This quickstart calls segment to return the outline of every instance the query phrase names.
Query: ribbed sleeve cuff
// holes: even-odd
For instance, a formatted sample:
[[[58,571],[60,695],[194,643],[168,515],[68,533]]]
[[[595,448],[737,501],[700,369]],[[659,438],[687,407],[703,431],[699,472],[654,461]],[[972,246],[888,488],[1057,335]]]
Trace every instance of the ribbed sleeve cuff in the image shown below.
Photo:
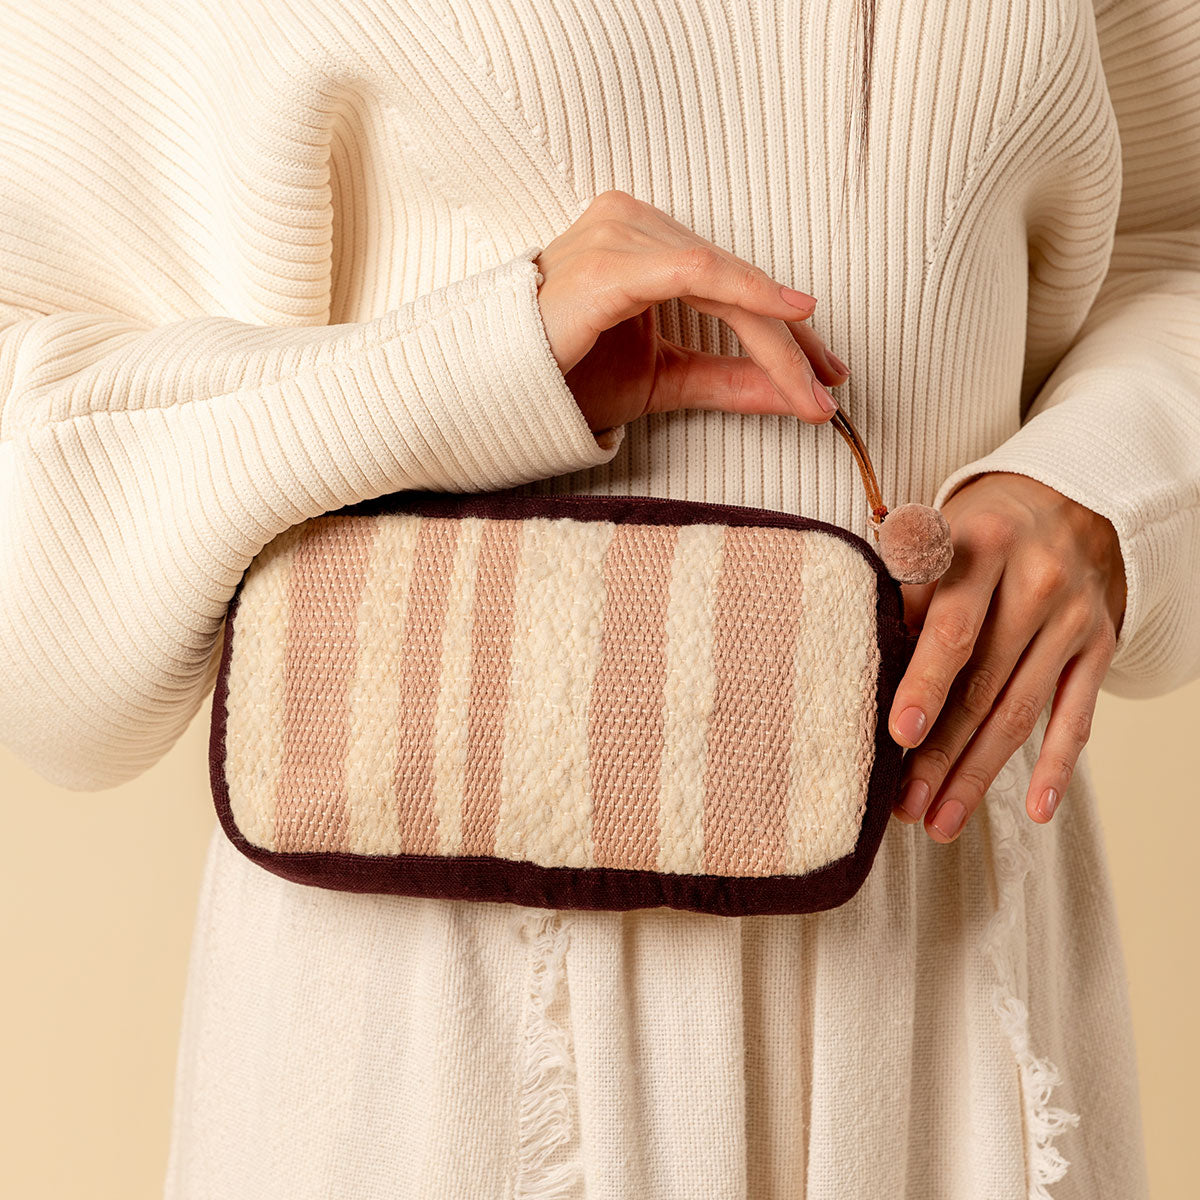
[[[365,436],[383,438],[382,447],[399,466],[395,484],[453,491],[493,490],[576,471],[611,461],[624,439],[625,425],[593,433],[554,358],[543,323],[537,293],[542,277],[534,261],[541,247],[530,247],[517,257],[425,296],[381,319],[371,342],[335,368],[343,398],[360,412]]]
[[[1011,472],[1031,477],[1107,518],[1115,528],[1124,562],[1127,592],[1125,613],[1104,688],[1120,696],[1156,695],[1174,686],[1182,652],[1194,639],[1178,622],[1187,618],[1169,598],[1187,593],[1189,572],[1195,572],[1196,510],[1179,506],[1180,494],[1155,482],[1172,479],[1161,464],[1174,462],[1179,448],[1172,446],[1171,422],[1157,422],[1138,406],[1137,397],[1098,370],[1071,382],[1074,395],[1035,415],[992,452],[955,470],[941,483],[933,502],[939,508],[961,485],[987,472]],[[1177,478],[1182,485],[1186,474],[1181,468]]]

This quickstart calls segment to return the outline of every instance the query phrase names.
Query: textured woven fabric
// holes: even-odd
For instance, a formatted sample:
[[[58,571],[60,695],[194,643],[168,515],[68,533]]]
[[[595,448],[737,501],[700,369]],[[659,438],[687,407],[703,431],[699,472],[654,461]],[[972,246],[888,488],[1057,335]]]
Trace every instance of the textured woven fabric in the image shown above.
[[[490,856],[551,866],[606,867],[744,876],[810,872],[852,852],[860,833],[874,757],[880,652],[875,631],[877,572],[848,544],[821,532],[698,524],[679,526],[540,518],[506,520],[391,515],[319,518],[276,538],[253,564],[239,594],[228,680],[225,771],[235,823],[252,844],[269,850]]]

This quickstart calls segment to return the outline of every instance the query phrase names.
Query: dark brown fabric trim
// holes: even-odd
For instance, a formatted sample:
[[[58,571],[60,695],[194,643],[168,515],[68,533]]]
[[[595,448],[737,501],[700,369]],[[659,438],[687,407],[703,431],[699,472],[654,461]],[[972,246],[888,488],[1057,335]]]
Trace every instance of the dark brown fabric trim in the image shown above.
[[[809,874],[754,877],[687,875],[647,870],[551,867],[484,856],[362,855],[339,852],[273,852],[250,844],[233,821],[224,769],[229,666],[244,575],[227,609],[222,652],[213,697],[209,752],[210,780],[217,814],[224,833],[243,854],[267,870],[293,882],[335,890],[495,902],[564,909],[627,910],[661,906],[722,916],[807,913],[835,907],[849,900],[866,880],[898,796],[903,749],[888,734],[886,716],[917,641],[904,626],[902,592],[868,542],[846,529],[810,518],[743,506],[626,495],[516,495],[509,491],[471,494],[409,491],[390,494],[337,510],[339,516],[404,512],[423,516],[513,518],[541,516],[663,524],[714,523],[822,530],[851,544],[877,571],[877,626],[881,660],[877,684],[875,755],[862,829],[854,852]]]

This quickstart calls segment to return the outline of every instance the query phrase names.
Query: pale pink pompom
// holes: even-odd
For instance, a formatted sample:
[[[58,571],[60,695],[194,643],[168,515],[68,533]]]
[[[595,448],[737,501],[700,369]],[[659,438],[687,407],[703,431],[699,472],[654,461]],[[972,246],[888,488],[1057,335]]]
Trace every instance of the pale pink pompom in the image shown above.
[[[908,503],[891,510],[879,526],[878,551],[890,575],[899,582],[910,584],[928,583],[940,578],[950,564],[953,554],[950,530],[946,519],[938,509],[915,503]]]

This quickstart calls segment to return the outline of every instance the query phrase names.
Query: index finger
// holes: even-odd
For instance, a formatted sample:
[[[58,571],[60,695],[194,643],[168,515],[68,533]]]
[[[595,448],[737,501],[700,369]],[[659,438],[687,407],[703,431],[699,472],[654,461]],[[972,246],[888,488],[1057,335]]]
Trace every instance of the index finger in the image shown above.
[[[888,720],[889,730],[896,743],[911,748],[919,744],[940,713],[955,677],[970,659],[988,610],[1000,573],[996,568],[989,569],[977,558],[956,552],[950,567],[934,589],[911,660],[897,688]]]

